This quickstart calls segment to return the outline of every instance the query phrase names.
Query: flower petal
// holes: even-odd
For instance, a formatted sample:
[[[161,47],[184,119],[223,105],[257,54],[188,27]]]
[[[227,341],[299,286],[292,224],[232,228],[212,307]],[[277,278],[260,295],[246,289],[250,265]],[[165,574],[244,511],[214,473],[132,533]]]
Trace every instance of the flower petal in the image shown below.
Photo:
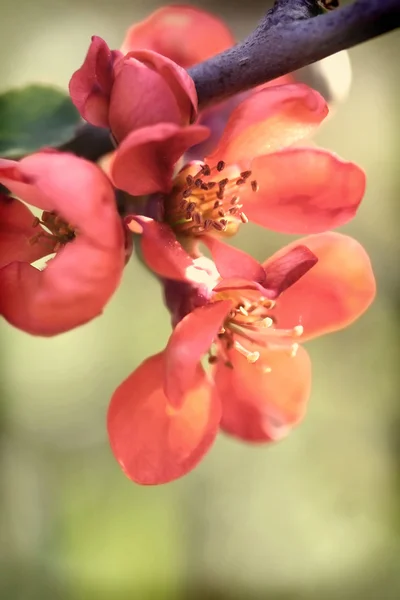
[[[222,278],[241,278],[259,282],[263,284],[265,277],[265,272],[262,266],[254,258],[237,248],[230,246],[216,238],[211,236],[206,235],[201,237],[201,242],[205,244],[210,251],[218,271]]]
[[[51,336],[64,332],[81,325],[101,314],[105,305],[113,294],[121,278],[124,261],[123,246],[112,249],[94,245],[87,237],[81,236],[59,251],[54,259],[50,260],[43,272],[26,263],[14,262],[0,270],[0,287],[2,291],[0,298],[0,313],[8,322],[22,330],[34,335]]]
[[[376,285],[369,258],[363,247],[351,237],[332,232],[308,236],[296,241],[264,263],[265,268],[282,253],[298,244],[306,246],[317,256],[318,262],[312,269],[282,294],[273,311],[279,328],[290,328],[299,324],[304,328],[303,340],[346,327],[360,316],[374,300]]]
[[[269,261],[265,269],[265,276],[264,287],[270,290],[274,291],[275,295],[278,296],[302,277],[318,262],[318,258],[305,245],[296,245],[289,249],[287,253],[281,255],[276,259]]]
[[[191,389],[187,391],[180,410],[171,409],[162,390],[164,367],[164,353],[159,353],[144,362],[118,387],[113,396],[108,410],[107,423],[110,442],[113,453],[127,476],[135,482],[146,485],[152,485],[166,483],[184,475],[194,468],[210,448],[217,434],[221,411],[220,404],[213,387],[206,377],[200,366],[197,371]]]
[[[232,302],[226,300],[208,304],[195,309],[177,324],[170,337],[166,350],[164,390],[167,397],[172,406],[180,407],[188,390],[192,384],[202,357],[210,348],[221,326],[232,307]]]
[[[28,208],[21,202],[15,199],[0,193],[0,269],[11,262],[18,261],[31,263],[53,252],[55,244],[57,240],[47,235],[38,236],[40,232],[45,232],[39,227],[34,227],[34,216]],[[37,238],[33,244],[31,241],[36,235]]]
[[[260,350],[261,355],[256,363],[250,363],[238,352],[230,351],[230,359],[233,369],[220,362],[216,363],[215,380],[222,404],[222,414],[221,427],[225,432],[250,442],[265,442],[278,440],[285,436],[303,417],[311,388],[311,364],[308,353],[300,346],[295,356],[291,355],[290,349]]]
[[[10,189],[12,193],[32,205],[43,210],[56,211],[69,223],[78,228],[80,233],[91,238],[97,245],[114,247],[123,243],[123,232],[116,208],[113,188],[109,180],[99,167],[92,163],[71,154],[53,151],[55,152],[39,152],[26,157],[20,161],[0,160],[0,182]]]
[[[147,217],[132,215],[126,219],[127,225],[133,232],[141,234],[141,248],[144,259],[149,268],[159,275],[166,278],[175,280],[188,281],[190,273],[196,270],[193,260],[177,240],[171,228],[165,223],[160,223]]]
[[[109,114],[109,119],[111,130],[118,141],[122,140],[133,130],[164,122],[184,126],[194,121],[197,113],[197,95],[193,80],[185,70],[164,56],[148,50],[138,50],[131,52],[118,62],[115,67],[115,81],[112,89]]]
[[[306,148],[297,148],[257,157],[252,164],[252,175],[258,182],[259,190],[256,194],[244,189],[240,199],[245,205],[246,214],[249,219],[267,228],[285,233],[316,233],[343,225],[354,217],[365,192],[365,174],[356,164],[343,161],[333,154],[323,150]]]
[[[212,164],[220,160],[230,163],[244,162],[248,164],[253,157],[277,151],[298,141],[310,135],[318,126],[328,113],[328,107],[320,94],[303,84],[290,84],[266,88],[251,94],[233,111],[218,145],[214,152],[208,157],[206,162]]]
[[[239,278],[223,278],[213,289],[214,293],[229,292],[230,297],[234,293],[236,298],[240,292],[243,294],[244,290],[246,298],[255,300],[261,296],[271,299],[275,298],[276,294],[273,290],[269,290],[263,287],[263,285],[251,280]]]
[[[125,53],[137,49],[146,48],[157,52],[169,58],[183,67],[187,68],[225,50],[235,43],[232,34],[222,20],[211,14],[198,8],[183,6],[166,6],[155,11],[145,20],[134,25],[128,30],[121,49]]]
[[[0,270],[0,284],[2,291],[0,299],[0,313],[12,324],[30,333],[38,335],[54,335],[82,324],[100,314],[119,283],[123,270],[125,258],[123,227],[116,209],[114,191],[108,179],[96,165],[72,155],[54,152],[42,152],[26,157],[19,162],[9,161],[0,163],[0,178],[11,191],[39,208],[56,212],[76,230],[76,237],[59,251],[56,257],[50,261],[44,271],[39,271],[26,263],[14,262]]]
[[[164,299],[166,305],[171,315],[171,320],[173,328],[188,314],[198,307],[203,306],[209,302],[212,296],[214,286],[220,277],[212,260],[204,256],[193,259],[193,266],[186,272],[190,274],[190,278],[185,281],[180,281],[168,279],[164,279],[163,283]]]
[[[119,51],[111,51],[105,41],[101,38],[97,36],[93,36],[87,55],[82,66],[73,74],[69,84],[69,90],[73,102],[83,118],[93,125],[101,127],[109,127],[109,120],[108,115],[111,91],[114,79],[114,75],[113,70],[115,61],[122,55]]]
[[[188,147],[205,139],[209,133],[207,128],[195,125],[184,128],[171,123],[162,123],[154,126],[147,127],[134,131],[124,139],[115,154],[111,170],[113,180],[117,187],[126,191],[133,195],[141,195],[161,191],[166,193],[171,189],[173,171],[176,163]]]

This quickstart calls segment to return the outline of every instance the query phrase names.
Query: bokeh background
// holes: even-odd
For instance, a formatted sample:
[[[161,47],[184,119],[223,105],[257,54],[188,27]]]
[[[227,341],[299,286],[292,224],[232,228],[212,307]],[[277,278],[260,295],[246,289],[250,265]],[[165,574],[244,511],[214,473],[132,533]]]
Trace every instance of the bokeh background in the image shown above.
[[[47,340],[30,337],[0,322],[0,597],[5,600],[184,600],[199,599],[232,600],[394,600],[400,597],[399,301],[400,297],[399,246],[400,147],[398,97],[400,36],[396,32],[351,50],[353,81],[349,97],[320,131],[317,142],[362,165],[368,174],[367,194],[356,220],[342,230],[362,241],[371,256],[378,282],[378,297],[371,310],[351,328],[308,344],[314,364],[313,392],[306,420],[288,439],[274,446],[247,446],[222,435],[201,465],[186,478],[162,487],[137,487],[124,477],[109,451],[104,416],[113,390],[145,357],[163,347],[169,334],[169,317],[161,303],[159,286],[134,257],[128,265],[123,283],[101,318],[75,331]],[[153,0],[2,0],[0,28],[0,89],[38,81],[66,86],[72,72],[81,64],[92,34],[103,36],[111,47],[119,47],[127,27],[164,3]],[[249,33],[268,6],[268,2],[216,0],[194,2],[224,17],[239,38]],[[244,226],[235,242],[261,260],[291,238]]]

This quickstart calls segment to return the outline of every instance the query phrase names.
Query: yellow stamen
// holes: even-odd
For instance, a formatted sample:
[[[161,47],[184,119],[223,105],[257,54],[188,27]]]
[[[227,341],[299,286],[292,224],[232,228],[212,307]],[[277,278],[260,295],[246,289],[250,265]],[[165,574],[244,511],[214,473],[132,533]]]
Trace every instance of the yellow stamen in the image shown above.
[[[246,358],[249,363],[255,363],[260,357],[260,353],[257,351],[252,352],[243,347],[238,341],[234,341],[234,348],[241,354]]]

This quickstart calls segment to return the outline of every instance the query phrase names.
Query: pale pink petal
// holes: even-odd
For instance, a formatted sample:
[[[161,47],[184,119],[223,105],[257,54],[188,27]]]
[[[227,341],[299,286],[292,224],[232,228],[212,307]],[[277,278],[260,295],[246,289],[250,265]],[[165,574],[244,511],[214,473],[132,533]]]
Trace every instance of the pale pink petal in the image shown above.
[[[210,251],[218,271],[222,278],[242,278],[263,283],[265,279],[265,273],[263,267],[252,257],[241,250],[227,244],[212,236],[205,235],[201,237],[201,242],[205,244]]]
[[[187,68],[225,50],[234,44],[234,38],[224,22],[214,15],[193,6],[176,5],[163,7],[155,11],[145,20],[132,26],[128,30],[121,49],[125,53],[137,49],[146,48],[157,52],[171,59],[182,67]]]
[[[170,407],[162,389],[164,369],[164,353],[160,353],[146,360],[118,387],[113,396],[108,410],[107,423],[110,442],[112,450],[127,477],[140,484],[151,485],[166,483],[184,475],[194,468],[210,448],[217,434],[221,412],[220,404],[213,386],[207,379],[203,370],[199,367],[179,411]]]
[[[147,217],[134,215],[126,218],[127,225],[133,232],[141,234],[141,248],[144,260],[148,267],[157,274],[169,279],[187,281],[191,273],[196,270],[194,261],[177,240],[171,228],[165,223],[160,223]]]
[[[360,316],[368,307],[374,299],[376,287],[374,276],[368,255],[362,246],[351,237],[332,232],[308,236],[298,240],[275,255],[263,264],[268,271],[268,265],[284,252],[298,244],[306,246],[317,256],[318,262],[311,270],[283,293],[273,311],[277,328],[289,328],[301,324],[305,330],[301,340],[307,339],[346,327]]]
[[[133,130],[164,122],[184,126],[188,125],[195,120],[197,112],[197,95],[193,81],[187,72],[172,61],[162,55],[146,50],[138,50],[130,53],[117,63],[115,67],[115,79],[111,95],[109,117],[110,127],[116,139],[120,142]]]
[[[287,435],[291,428],[301,420],[304,415],[311,388],[311,364],[308,353],[300,346],[295,356],[291,355],[290,349],[278,349],[270,350],[260,349],[261,355],[256,363],[251,363],[237,351],[231,351],[229,356],[232,367],[228,367],[221,361],[216,364],[215,380],[222,404],[222,414],[221,427],[225,432],[250,442],[261,442],[276,441]]]
[[[316,233],[343,225],[354,217],[365,192],[365,174],[356,164],[344,161],[333,154],[323,150],[307,148],[297,148],[257,157],[252,164],[252,176],[258,182],[259,190],[255,193],[243,186],[240,200],[244,203],[246,214],[250,220],[270,229],[286,233]]]
[[[206,159],[208,163],[213,164],[220,160],[230,163],[242,163],[249,164],[252,158],[279,150],[296,142],[312,134],[328,113],[328,107],[320,94],[303,84],[289,84],[264,89],[251,94],[233,111],[218,145],[214,152]]]
[[[69,89],[72,100],[83,118],[95,126],[105,127],[109,127],[109,108],[111,92],[114,80],[114,75],[113,71],[115,60],[123,55],[118,51],[111,51],[105,41],[101,38],[94,35],[83,65],[73,75],[70,81]]]
[[[176,163],[188,147],[205,139],[209,133],[208,128],[195,125],[183,128],[171,123],[160,123],[160,124],[133,131],[120,145],[115,155],[111,169],[112,178],[117,187],[126,191],[133,195],[140,195],[152,193],[158,191],[169,192],[172,186],[172,179],[174,168]]]
[[[0,268],[14,261],[18,261],[31,263],[53,252],[55,244],[57,240],[48,235],[37,235],[45,232],[39,227],[34,227],[34,216],[28,208],[21,202],[15,199],[0,193]]]
[[[231,300],[218,301],[195,309],[178,323],[170,337],[166,350],[164,390],[169,402],[176,407],[182,406],[187,390],[191,387],[202,356],[209,350],[232,306]]]

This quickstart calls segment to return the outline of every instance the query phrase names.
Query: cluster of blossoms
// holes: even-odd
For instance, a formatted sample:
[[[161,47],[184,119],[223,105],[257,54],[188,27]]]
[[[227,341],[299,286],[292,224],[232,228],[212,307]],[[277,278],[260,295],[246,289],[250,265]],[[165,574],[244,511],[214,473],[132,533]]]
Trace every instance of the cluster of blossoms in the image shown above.
[[[143,259],[160,280],[174,328],[164,350],[144,361],[114,392],[108,414],[108,429],[112,450],[125,473],[134,481],[148,485],[168,482],[190,471],[206,453],[220,429],[250,442],[270,442],[284,437],[303,417],[310,393],[311,375],[310,358],[300,343],[347,326],[362,314],[374,299],[375,283],[368,256],[360,244],[348,236],[330,231],[353,218],[365,192],[365,176],[358,166],[305,142],[329,113],[324,99],[315,91],[288,76],[199,113],[195,85],[185,69],[230,47],[235,42],[224,24],[211,15],[192,7],[165,7],[129,30],[120,50],[112,50],[99,38],[94,36],[83,65],[71,78],[70,95],[83,118],[93,125],[109,128],[116,148],[102,168],[75,156],[47,149],[18,161],[0,160],[0,181],[10,192],[0,197],[0,314],[13,325],[32,334],[51,336],[76,327],[99,315],[117,287],[132,246],[131,231],[140,235]],[[226,242],[248,220],[274,231],[304,235],[261,263]],[[122,219],[116,209],[115,190],[126,192],[137,209]],[[33,261],[49,256],[44,270],[33,267]],[[43,212],[36,218],[25,203]],[[204,247],[212,258],[202,255]]]

